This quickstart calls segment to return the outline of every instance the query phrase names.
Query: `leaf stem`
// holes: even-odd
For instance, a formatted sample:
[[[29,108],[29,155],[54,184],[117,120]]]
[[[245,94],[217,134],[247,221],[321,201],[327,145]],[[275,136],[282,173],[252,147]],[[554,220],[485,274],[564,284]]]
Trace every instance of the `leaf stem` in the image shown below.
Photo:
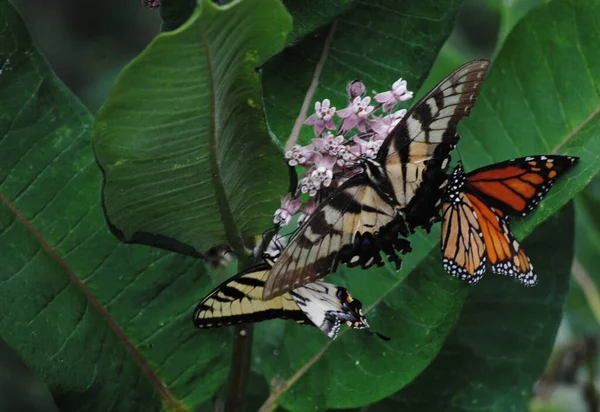
[[[574,278],[581,288],[591,311],[596,321],[600,326],[600,294],[596,285],[578,259],[574,259],[571,271]]]
[[[244,399],[251,362],[253,335],[253,324],[243,324],[235,327],[232,346],[232,353],[226,393],[224,403],[215,406],[215,410],[228,412],[236,412],[244,410]],[[238,271],[246,269],[250,264],[254,264],[260,258],[267,247],[274,233],[268,234],[262,238],[252,257],[241,258],[245,255],[245,250],[234,250],[239,259]]]
[[[227,393],[224,406],[224,411],[229,412],[235,412],[243,410],[244,401],[251,360],[253,333],[253,325],[249,324],[243,324],[235,327],[233,340],[230,373],[229,371]]]
[[[332,24],[328,34],[325,40],[321,56],[315,68],[312,80],[306,94],[299,114],[296,120],[290,135],[286,143],[285,148],[286,151],[291,149],[296,143],[303,123],[307,116],[309,106],[318,86],[320,77],[324,66],[327,60],[333,38],[337,25],[338,20],[336,19]]]

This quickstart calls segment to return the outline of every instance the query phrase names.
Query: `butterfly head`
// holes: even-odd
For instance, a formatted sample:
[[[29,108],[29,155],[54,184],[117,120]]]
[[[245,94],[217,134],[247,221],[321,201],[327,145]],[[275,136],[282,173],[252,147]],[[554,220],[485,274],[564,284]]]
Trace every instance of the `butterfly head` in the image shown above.
[[[358,299],[354,299],[346,289],[338,286],[337,297],[339,299],[343,312],[340,312],[339,317],[341,319],[349,326],[355,329],[365,329],[370,327],[365,317],[362,312],[362,304]]]
[[[462,191],[466,181],[466,176],[463,168],[460,162],[455,168],[451,175],[444,194],[443,201],[445,203],[456,203],[460,202],[460,192]]]
[[[350,327],[354,329],[362,329],[369,333],[377,336],[381,339],[386,341],[390,340],[390,338],[377,332],[368,330],[370,326],[362,312],[362,304],[358,299],[354,299],[345,288],[338,287],[337,296],[344,310],[345,311],[337,314],[337,318],[343,320]]]

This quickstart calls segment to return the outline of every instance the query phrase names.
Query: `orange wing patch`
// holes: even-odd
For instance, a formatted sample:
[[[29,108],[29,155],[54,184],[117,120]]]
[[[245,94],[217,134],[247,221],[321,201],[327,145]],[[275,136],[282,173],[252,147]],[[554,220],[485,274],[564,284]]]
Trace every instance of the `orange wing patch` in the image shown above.
[[[507,218],[502,213],[491,208],[486,205],[472,194],[467,194],[479,218],[478,219],[481,225],[488,260],[490,264],[492,272],[517,278],[522,283],[527,286],[534,286],[537,282],[537,276],[534,272],[530,261],[510,230]]]
[[[488,205],[508,215],[525,216],[532,212],[555,182],[558,177],[578,161],[577,157],[557,156],[548,155],[519,158],[491,165],[477,170],[467,175],[466,182],[466,191],[473,193],[483,200]]]
[[[450,274],[471,284],[477,283],[481,278],[485,269],[486,258],[485,253],[485,246],[478,218],[469,199],[464,193],[459,193],[453,202],[445,202],[442,207],[442,241],[443,267]]]

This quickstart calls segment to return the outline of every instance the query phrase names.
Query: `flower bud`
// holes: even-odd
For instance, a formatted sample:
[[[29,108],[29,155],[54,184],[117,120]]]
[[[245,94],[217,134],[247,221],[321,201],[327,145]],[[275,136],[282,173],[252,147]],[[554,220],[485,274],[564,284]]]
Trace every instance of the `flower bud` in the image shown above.
[[[365,86],[362,82],[357,79],[356,79],[348,83],[348,84],[346,88],[349,96],[350,101],[353,101],[356,97],[360,96],[361,97],[365,94],[366,90]]]

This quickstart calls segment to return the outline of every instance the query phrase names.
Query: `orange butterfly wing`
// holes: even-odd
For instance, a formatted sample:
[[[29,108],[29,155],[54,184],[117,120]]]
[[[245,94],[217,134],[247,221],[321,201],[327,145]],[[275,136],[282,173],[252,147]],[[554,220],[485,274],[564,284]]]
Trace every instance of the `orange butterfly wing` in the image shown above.
[[[467,193],[465,196],[469,199],[474,209],[481,227],[486,256],[491,268],[492,272],[517,278],[522,283],[527,286],[534,286],[537,282],[537,276],[529,259],[510,230],[508,219],[499,211],[489,207],[473,194]]]
[[[442,203],[442,242],[443,266],[446,271],[452,275],[471,284],[477,283],[481,278],[485,270],[486,259],[485,248],[481,226],[477,218],[476,212],[470,199],[463,193],[456,192],[456,196],[451,201]]]
[[[514,159],[478,169],[466,175],[466,191],[475,195],[485,203],[506,215],[521,216],[526,216],[534,210],[557,179],[559,177],[577,162],[580,158],[574,157],[547,155],[549,156],[533,156]]]
[[[537,282],[537,276],[529,259],[510,230],[508,215],[526,216],[534,210],[557,179],[578,161],[578,157],[557,156],[549,155],[518,158],[484,167],[466,175],[460,165],[454,171],[443,199],[442,246],[444,268],[448,273],[473,283],[480,279],[487,260],[491,268],[492,272],[514,277],[527,286],[534,286]],[[476,233],[482,240],[477,240]]]

